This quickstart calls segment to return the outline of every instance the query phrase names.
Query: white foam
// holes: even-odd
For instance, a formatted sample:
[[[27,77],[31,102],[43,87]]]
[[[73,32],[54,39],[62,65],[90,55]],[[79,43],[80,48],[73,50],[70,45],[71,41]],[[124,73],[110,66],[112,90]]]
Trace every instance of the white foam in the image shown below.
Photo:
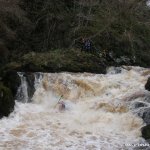
[[[145,69],[133,67],[129,70],[126,70],[121,73],[115,74],[100,75],[98,74],[72,74],[68,73],[48,74],[42,74],[43,78],[40,75],[40,79],[35,79],[39,82],[36,85],[36,91],[33,97],[33,103],[22,103],[16,102],[15,111],[11,114],[9,118],[3,118],[0,122],[0,149],[5,150],[9,149],[14,150],[35,150],[39,149],[44,150],[54,149],[77,150],[75,149],[84,150],[88,149],[97,150],[108,150],[131,149],[135,147],[128,147],[124,144],[145,142],[141,137],[141,133],[140,128],[144,125],[142,119],[133,114],[128,107],[125,97],[138,91],[139,89],[144,91],[144,85],[148,75],[143,77],[142,73]],[[61,95],[65,96],[61,99],[65,102],[67,110],[59,113],[58,107],[55,107]]]

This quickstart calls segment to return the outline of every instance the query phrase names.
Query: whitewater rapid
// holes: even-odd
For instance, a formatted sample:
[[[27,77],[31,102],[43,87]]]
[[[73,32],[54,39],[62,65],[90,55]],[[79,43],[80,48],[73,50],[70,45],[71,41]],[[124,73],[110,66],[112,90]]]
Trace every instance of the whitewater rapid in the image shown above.
[[[144,125],[143,121],[137,114],[133,112],[131,103],[142,100],[139,98],[131,98],[136,93],[146,93],[144,86],[150,73],[150,70],[138,67],[124,67],[122,68],[109,68],[107,75],[84,73],[70,73],[66,72],[62,73],[35,73],[35,84],[34,82],[35,92],[30,103],[26,103],[28,98],[27,93],[26,81],[22,79],[22,88],[25,96],[22,99],[22,103],[16,100],[15,111],[7,118],[0,119],[0,150],[131,150],[135,148],[133,145],[140,143],[145,143],[145,141],[141,136],[141,129]],[[65,102],[66,110],[64,111],[59,111],[59,104],[56,105],[61,96],[64,97],[60,100]]]

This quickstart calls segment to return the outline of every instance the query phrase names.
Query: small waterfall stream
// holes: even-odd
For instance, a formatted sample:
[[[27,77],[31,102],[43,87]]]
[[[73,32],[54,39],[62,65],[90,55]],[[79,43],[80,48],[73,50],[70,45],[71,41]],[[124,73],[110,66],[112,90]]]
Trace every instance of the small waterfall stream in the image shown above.
[[[18,74],[21,80],[21,84],[19,88],[18,87],[17,96],[16,94],[17,100],[18,100],[22,102],[27,103],[29,99],[28,94],[28,87],[26,77],[25,78],[24,73],[20,72],[18,72]]]

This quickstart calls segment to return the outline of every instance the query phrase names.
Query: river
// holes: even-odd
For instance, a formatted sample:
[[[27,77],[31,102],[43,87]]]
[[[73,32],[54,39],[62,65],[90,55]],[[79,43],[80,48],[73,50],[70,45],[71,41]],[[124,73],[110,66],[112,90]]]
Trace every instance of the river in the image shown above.
[[[137,67],[128,67],[124,66],[123,68],[109,68],[106,75],[101,74],[81,73],[71,73],[67,72],[59,73],[35,73],[35,84],[34,82],[35,92],[32,98],[32,102],[28,103],[28,97],[27,93],[26,80],[22,80],[22,90],[17,89],[24,95],[22,102],[16,100],[15,111],[7,118],[0,119],[0,150],[128,150],[133,149],[140,143],[145,143],[145,140],[141,136],[141,127],[144,126],[143,120],[135,113],[133,111],[133,102],[141,101],[141,99],[135,98],[130,99],[129,97],[140,92],[146,92],[144,86],[150,73],[149,69]],[[56,104],[62,95],[61,101],[65,102],[65,110],[59,110],[60,104]]]

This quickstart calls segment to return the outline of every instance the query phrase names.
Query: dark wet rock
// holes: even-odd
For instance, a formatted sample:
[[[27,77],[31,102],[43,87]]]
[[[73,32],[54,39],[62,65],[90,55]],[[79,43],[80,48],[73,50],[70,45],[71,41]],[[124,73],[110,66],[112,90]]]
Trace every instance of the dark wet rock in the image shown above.
[[[135,110],[136,109],[142,107],[146,107],[148,105],[142,102],[136,102],[134,105]]]
[[[15,103],[11,90],[3,85],[3,84],[0,83],[0,118],[4,117],[2,116],[7,116],[13,111]]]
[[[149,91],[150,91],[150,77],[149,77],[145,86],[145,89]]]
[[[100,73],[106,73],[106,67],[110,64],[107,62],[105,62],[105,59],[99,57],[99,55],[95,55],[90,53],[82,53],[82,52],[71,49],[72,50],[67,50],[56,52],[58,51],[51,51],[44,53],[39,53],[31,52],[27,54],[24,55],[21,59],[22,64],[21,71],[22,72],[64,72],[81,72]]]
[[[27,74],[26,72],[24,76],[26,77],[27,85],[28,94],[29,100],[30,101],[35,91],[34,82],[35,80],[34,73],[28,72]]]
[[[115,60],[117,63],[117,64],[124,65],[130,65],[131,63],[131,59],[126,56],[122,56],[120,57]]]
[[[8,71],[6,71],[3,75],[2,80],[5,86],[6,86],[10,89],[11,89],[13,96],[14,98],[16,96],[19,85],[20,87],[21,82],[20,78],[17,72],[18,71],[12,70]]]
[[[148,108],[145,108],[141,111],[137,114],[143,119],[143,120],[146,124],[150,124],[150,108],[146,107]]]
[[[146,125],[148,126],[145,126],[141,129],[142,133],[142,137],[146,139],[146,140],[150,140],[150,125]]]
[[[150,103],[150,92],[149,95],[147,95],[144,99],[145,102]]]
[[[142,117],[144,121],[146,124],[150,124],[150,109],[149,108],[145,108],[145,110]]]
[[[117,74],[122,72],[122,68],[120,67],[116,67],[116,74]]]
[[[140,117],[141,117],[146,124],[150,124],[150,107],[149,109],[150,103],[150,93],[148,91],[144,92],[146,91],[139,93],[141,92],[139,92],[132,95],[127,98],[129,101],[129,106],[132,111]],[[141,99],[139,100],[141,101],[133,101],[137,99],[137,100]]]

